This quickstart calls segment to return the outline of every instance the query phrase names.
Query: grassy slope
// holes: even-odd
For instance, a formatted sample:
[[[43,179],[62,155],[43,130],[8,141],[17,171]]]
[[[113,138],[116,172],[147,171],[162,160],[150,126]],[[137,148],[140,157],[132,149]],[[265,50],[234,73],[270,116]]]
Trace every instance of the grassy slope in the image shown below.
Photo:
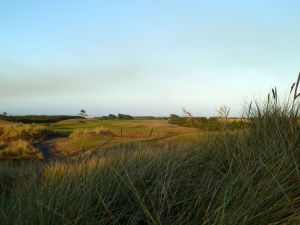
[[[67,120],[52,124],[47,125],[51,129],[59,131],[66,133],[70,133],[75,129],[90,129],[98,127],[104,127],[109,129],[116,133],[120,133],[123,127],[123,132],[126,137],[126,134],[131,135],[148,136],[153,128],[153,136],[160,136],[169,135],[188,132],[195,131],[194,129],[190,129],[172,125],[167,122],[167,120],[97,120],[93,119],[85,120],[80,120],[74,119],[76,120]]]
[[[96,137],[73,139],[67,138],[55,140],[56,151],[63,153],[67,152],[69,153],[73,153],[79,150],[94,148],[105,143],[110,146],[116,144],[125,143],[129,143],[151,139],[156,140],[168,138],[168,137],[183,136],[183,139],[187,139],[188,136],[194,136],[199,132],[197,129],[187,128],[169,124],[167,120],[98,120],[91,119],[87,120],[68,120],[48,125],[48,129],[55,131],[61,132],[65,134],[69,134],[76,129],[91,129],[99,127],[103,127],[107,128],[116,134],[116,137],[104,137],[94,138]],[[122,131],[122,138],[121,135],[121,129]]]
[[[41,125],[46,129],[53,133],[68,135],[75,130],[81,130],[92,129],[102,127],[108,128],[111,131],[116,135],[112,137],[107,137],[101,136],[97,137],[61,138],[57,138],[50,140],[51,146],[55,147],[54,151],[64,155],[69,154],[73,154],[79,151],[92,149],[104,144],[109,147],[122,143],[130,143],[148,140],[157,140],[169,138],[174,139],[174,137],[182,136],[182,140],[186,140],[190,136],[194,136],[199,131],[196,129],[186,128],[175,125],[168,124],[167,120],[102,120],[88,119],[84,120],[76,119],[72,119],[53,123],[48,123]],[[0,121],[0,129],[5,127],[9,129],[17,126],[26,127],[34,127],[34,125],[18,125],[15,123],[4,121]],[[6,147],[7,143],[1,141],[1,135],[0,137],[0,150]],[[27,128],[26,132],[30,132],[31,130]],[[23,140],[21,135],[19,139]]]

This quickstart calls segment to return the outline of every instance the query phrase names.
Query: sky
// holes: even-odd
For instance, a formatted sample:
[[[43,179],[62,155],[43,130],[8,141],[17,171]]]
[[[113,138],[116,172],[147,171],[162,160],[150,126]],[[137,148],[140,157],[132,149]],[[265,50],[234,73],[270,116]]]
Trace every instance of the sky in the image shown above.
[[[165,116],[173,113],[182,114],[181,108],[185,107],[195,115],[214,116],[218,107],[224,104],[231,108],[230,116],[239,116],[246,101],[265,96],[272,87],[276,86],[282,93],[286,92],[300,71],[300,2],[288,0],[217,1],[161,0],[142,1],[124,0],[101,1],[81,0],[66,0],[22,1],[11,0],[0,2],[0,112],[6,112],[13,115],[38,114],[64,114],[77,115],[81,109],[85,109],[89,115],[105,115],[109,113],[124,113],[134,115],[144,115]]]

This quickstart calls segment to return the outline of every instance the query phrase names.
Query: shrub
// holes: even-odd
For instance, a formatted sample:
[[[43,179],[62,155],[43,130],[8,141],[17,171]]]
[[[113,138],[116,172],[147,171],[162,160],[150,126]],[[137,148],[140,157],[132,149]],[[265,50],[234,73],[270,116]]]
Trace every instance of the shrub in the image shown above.
[[[208,131],[219,131],[224,129],[225,128],[229,130],[234,130],[243,128],[248,124],[243,121],[244,120],[230,122],[229,120],[226,124],[225,124],[223,120],[219,118],[214,117],[207,119],[209,118],[203,117],[193,117],[193,127],[201,130]],[[172,124],[185,127],[192,127],[192,125],[190,119],[186,117],[172,116],[170,117],[169,118],[169,123]]]
[[[130,115],[122,114],[120,114],[119,112],[118,117],[118,119],[121,120],[132,120],[135,118],[131,116]]]
[[[117,116],[113,114],[109,114],[108,117],[108,119],[117,119]]]
[[[129,115],[123,114],[118,114],[117,116],[113,114],[109,114],[108,116],[95,117],[96,119],[109,120],[113,120],[117,119],[122,120],[133,120],[134,118],[134,117]]]

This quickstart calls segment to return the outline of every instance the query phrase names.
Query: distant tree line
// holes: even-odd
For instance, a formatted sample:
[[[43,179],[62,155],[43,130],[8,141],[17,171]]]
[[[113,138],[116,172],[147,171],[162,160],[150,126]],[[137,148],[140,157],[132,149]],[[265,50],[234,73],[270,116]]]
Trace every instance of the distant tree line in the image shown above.
[[[134,118],[133,116],[125,114],[121,114],[119,113],[118,115],[110,114],[106,116],[98,117],[94,117],[97,119],[112,120],[118,120],[116,119],[123,120],[133,120]]]
[[[82,119],[82,117],[80,116],[59,115],[35,115],[17,116],[9,116],[2,114],[4,115],[0,115],[0,119],[13,122],[32,123],[53,123],[68,119]]]
[[[85,110],[83,109],[81,109],[79,113],[79,116],[82,117],[87,117],[88,116]]]
[[[170,117],[156,116],[134,116],[134,119],[145,120],[166,120]]]
[[[215,131],[223,129],[225,126],[227,130],[228,129],[233,130],[242,128],[244,123],[242,120],[235,120],[231,121],[229,118],[224,124],[224,119],[223,119],[219,117],[208,117],[210,118],[204,117],[192,117],[193,121],[188,117],[182,117],[175,114],[171,114],[169,118],[169,123],[185,127],[192,127],[197,128],[203,130],[211,131]]]

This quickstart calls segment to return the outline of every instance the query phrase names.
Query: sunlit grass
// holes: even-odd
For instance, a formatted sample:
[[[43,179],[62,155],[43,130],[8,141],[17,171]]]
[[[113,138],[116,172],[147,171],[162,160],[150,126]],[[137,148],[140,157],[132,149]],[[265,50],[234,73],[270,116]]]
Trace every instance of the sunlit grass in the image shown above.
[[[35,144],[41,141],[50,136],[54,135],[53,132],[48,130],[43,126],[32,124],[8,124],[0,126],[0,142],[1,140],[0,149],[0,160],[15,159],[42,159],[42,155],[40,151],[35,146]]]
[[[22,168],[8,165],[1,169],[5,175],[1,187],[2,192],[0,220],[5,224],[211,224],[215,225],[224,224],[298,224],[300,217],[300,162],[299,151],[300,147],[299,110],[299,98],[293,98],[284,103],[278,100],[277,93],[262,104],[253,104],[246,111],[251,122],[243,129],[228,132],[226,129],[206,135],[202,138],[189,143],[174,141],[159,142],[150,141],[121,144],[80,157],[76,160],[72,159],[57,163],[29,165],[22,164]]]

